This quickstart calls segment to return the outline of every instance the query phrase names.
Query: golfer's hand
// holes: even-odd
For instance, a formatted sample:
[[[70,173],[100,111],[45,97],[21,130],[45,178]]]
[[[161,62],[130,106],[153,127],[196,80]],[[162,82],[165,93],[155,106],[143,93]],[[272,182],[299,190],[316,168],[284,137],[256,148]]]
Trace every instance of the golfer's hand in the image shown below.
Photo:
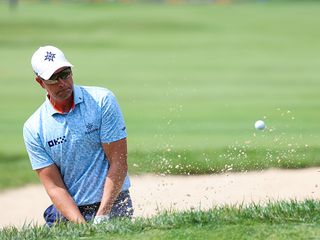
[[[99,215],[95,216],[94,221],[93,219],[93,224],[95,225],[100,224],[106,222],[110,220],[110,215],[108,214],[106,215]]]

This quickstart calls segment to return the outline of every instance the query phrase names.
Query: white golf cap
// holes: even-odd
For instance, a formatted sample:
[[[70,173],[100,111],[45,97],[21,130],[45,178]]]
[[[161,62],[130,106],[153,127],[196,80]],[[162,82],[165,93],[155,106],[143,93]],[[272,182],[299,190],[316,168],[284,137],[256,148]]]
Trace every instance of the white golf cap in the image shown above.
[[[47,80],[49,79],[56,70],[62,67],[73,67],[73,66],[65,57],[63,52],[59,49],[53,46],[43,46],[45,47],[40,47],[33,55],[31,61],[32,67],[36,75],[41,77],[42,79]]]

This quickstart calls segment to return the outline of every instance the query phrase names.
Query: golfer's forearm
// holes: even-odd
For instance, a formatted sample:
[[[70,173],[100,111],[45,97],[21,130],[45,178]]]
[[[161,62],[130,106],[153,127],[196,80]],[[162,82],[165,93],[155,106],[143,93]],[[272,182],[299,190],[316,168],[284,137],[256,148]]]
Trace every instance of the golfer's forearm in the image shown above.
[[[110,213],[112,207],[114,202],[118,196],[120,192],[127,173],[127,165],[123,166],[120,166],[116,164],[116,165],[110,167],[107,178],[105,183],[103,197],[102,197],[100,206],[98,212],[97,210],[97,215],[104,215]]]
[[[75,203],[71,197],[67,190],[59,187],[58,187],[48,190],[48,194],[50,197],[53,203],[60,213],[70,221],[72,222],[79,223],[85,223],[85,219],[84,219]]]

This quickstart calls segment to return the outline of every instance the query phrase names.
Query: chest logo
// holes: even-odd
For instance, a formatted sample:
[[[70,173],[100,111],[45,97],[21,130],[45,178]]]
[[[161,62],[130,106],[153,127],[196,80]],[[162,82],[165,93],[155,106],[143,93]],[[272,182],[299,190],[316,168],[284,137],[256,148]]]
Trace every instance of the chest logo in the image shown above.
[[[99,128],[95,127],[93,123],[90,123],[86,124],[86,129],[85,134],[90,134],[91,133],[99,130]]]
[[[59,137],[55,139],[48,141],[48,144],[50,148],[57,145],[61,144],[65,142],[67,142],[66,137],[67,136],[62,136],[64,137]]]

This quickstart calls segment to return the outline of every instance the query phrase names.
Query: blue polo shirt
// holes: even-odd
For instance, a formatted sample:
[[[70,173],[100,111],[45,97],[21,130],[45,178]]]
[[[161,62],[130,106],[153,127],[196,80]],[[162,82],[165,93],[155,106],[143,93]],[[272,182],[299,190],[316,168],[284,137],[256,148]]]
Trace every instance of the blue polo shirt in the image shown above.
[[[105,181],[108,170],[109,164],[102,147],[101,143],[110,143],[127,137],[125,123],[120,108],[114,95],[111,91],[103,88],[78,86],[74,85],[74,99],[75,107],[69,113],[63,114],[56,111],[51,104],[48,98],[32,116],[24,123],[23,134],[26,147],[31,163],[33,170],[40,169],[55,164],[59,169],[65,184],[70,194],[73,198],[77,205],[81,205],[90,204],[101,201]],[[130,181],[127,175],[123,185],[122,190],[127,190],[130,186]]]

